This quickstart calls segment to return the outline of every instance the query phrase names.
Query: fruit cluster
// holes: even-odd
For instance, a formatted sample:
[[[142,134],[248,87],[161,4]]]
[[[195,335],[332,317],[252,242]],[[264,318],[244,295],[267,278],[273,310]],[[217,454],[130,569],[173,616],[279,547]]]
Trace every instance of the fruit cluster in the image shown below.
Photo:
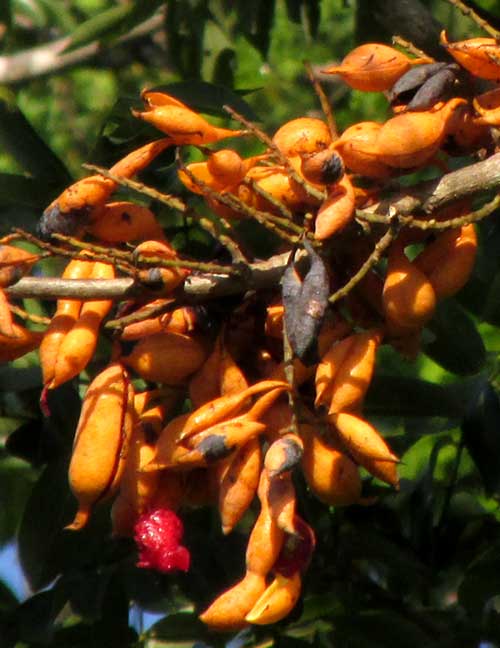
[[[391,344],[408,358],[418,354],[422,329],[433,316],[437,301],[457,293],[473,271],[477,242],[469,199],[452,202],[445,209],[400,220],[389,212],[384,219],[378,209],[382,194],[399,177],[429,166],[447,171],[446,154],[490,156],[495,150],[494,127],[500,125],[500,92],[496,87],[475,96],[476,79],[500,80],[500,47],[492,37],[451,43],[442,34],[443,51],[457,63],[410,57],[384,44],[365,44],[351,51],[339,65],[325,69],[360,91],[386,93],[395,114],[384,123],[360,122],[337,134],[333,119],[299,118],[283,124],[271,138],[241,117],[242,131],[217,127],[169,93],[148,90],[143,93],[144,110],[132,114],[163,132],[165,136],[131,152],[108,171],[84,178],[69,187],[46,208],[40,223],[40,256],[11,244],[17,236],[6,237],[0,251],[1,361],[9,361],[39,347],[45,394],[81,374],[94,356],[104,321],[114,312],[111,363],[92,379],[84,398],[69,470],[69,482],[80,506],[69,529],[82,529],[98,502],[113,495],[112,524],[114,536],[136,537],[142,566],[166,571],[189,568],[189,551],[181,545],[183,508],[210,504],[218,508],[223,534],[231,533],[258,498],[260,507],[248,538],[245,573],[233,587],[219,595],[200,617],[209,627],[225,630],[276,622],[290,612],[300,595],[301,577],[315,549],[314,531],[298,512],[292,473],[301,470],[311,494],[329,506],[343,506],[358,502],[362,495],[360,468],[397,489],[397,456],[361,412],[381,344]],[[134,203],[110,201],[118,186],[146,168],[167,147],[197,146],[206,160],[185,164],[178,154],[178,178],[194,198],[205,201],[212,214],[211,231],[233,257],[234,267],[189,260],[172,247],[150,208]],[[7,290],[44,255],[63,253],[71,258],[60,280],[80,281],[92,297],[62,297],[44,333],[35,332],[15,321]],[[185,282],[209,273],[213,284],[233,276],[241,298],[223,308],[212,327],[204,326],[202,308],[186,303]],[[234,225],[252,217],[280,241],[278,254],[259,265],[277,270],[259,283],[253,270],[260,268]],[[224,139],[252,135],[265,144],[264,152],[244,159],[234,148],[208,148]],[[129,298],[105,292],[105,286],[127,274],[142,291]],[[187,203],[170,199],[181,211]]]

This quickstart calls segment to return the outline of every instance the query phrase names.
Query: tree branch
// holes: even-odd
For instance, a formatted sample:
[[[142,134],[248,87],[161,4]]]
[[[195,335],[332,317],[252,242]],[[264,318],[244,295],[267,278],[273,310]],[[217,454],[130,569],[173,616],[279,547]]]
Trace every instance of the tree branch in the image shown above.
[[[456,201],[489,191],[500,190],[500,152],[488,159],[447,174],[440,178],[411,187],[367,210],[358,212],[359,219],[394,226],[412,226],[412,222],[421,223],[413,216],[419,213],[430,214]],[[288,262],[289,251],[266,260],[242,266],[240,274],[225,275],[214,273],[192,273],[175,293],[180,303],[198,303],[224,296],[241,294],[249,290],[260,290],[277,287]],[[118,300],[150,294],[155,297],[171,295],[170,291],[153,290],[133,278],[121,278],[110,280],[66,280],[59,278],[35,277],[25,277],[5,290],[11,299],[34,297],[44,299],[72,298],[85,300],[94,299],[111,299]],[[422,221],[425,225],[424,229],[439,229],[454,227],[467,222],[474,222],[491,214],[499,205],[496,198],[480,209],[460,217],[460,223],[455,219],[445,222]],[[379,255],[381,243],[383,252],[386,237],[373,252]]]
[[[101,50],[100,42],[96,41],[72,51],[64,53],[65,48],[71,43],[71,37],[64,37],[55,41],[10,55],[0,57],[0,84],[12,84],[24,82],[37,77],[52,73],[88,60],[99,54]],[[163,23],[163,11],[161,11],[137,26],[125,35],[117,39],[117,43],[123,43],[143,37],[160,28]]]

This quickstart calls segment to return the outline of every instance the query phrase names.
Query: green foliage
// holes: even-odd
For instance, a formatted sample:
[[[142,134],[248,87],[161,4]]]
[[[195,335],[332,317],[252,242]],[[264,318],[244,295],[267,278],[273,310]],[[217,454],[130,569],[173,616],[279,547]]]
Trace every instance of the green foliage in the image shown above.
[[[500,646],[498,599],[500,592],[500,418],[498,365],[500,312],[500,228],[497,217],[480,226],[481,252],[471,283],[454,299],[441,304],[425,335],[425,358],[412,365],[384,349],[380,355],[380,368],[367,397],[366,412],[384,427],[401,457],[401,490],[397,493],[368,477],[363,480],[367,506],[328,509],[310,496],[302,477],[297,478],[300,511],[316,529],[317,547],[304,584],[304,601],[294,612],[275,627],[248,629],[236,636],[240,646],[371,648],[473,648],[488,640]],[[119,40],[165,3],[83,0],[67,3],[57,0],[11,1],[0,2],[0,21],[4,26],[3,54],[8,55],[57,37],[70,39],[65,55],[98,40],[102,50],[96,57],[42,79],[22,80],[14,87],[2,90],[0,105],[0,209],[2,234],[14,226],[34,231],[40,212],[88,161],[107,165],[151,136],[152,129],[135,121],[129,112],[143,87],[162,87],[200,111],[226,119],[221,106],[228,103],[252,120],[261,119],[268,133],[286,120],[305,114],[319,114],[319,105],[304,74],[303,58],[319,66],[341,57],[354,43],[357,3],[325,0],[260,0],[256,2],[220,0],[171,0],[159,34],[125,42]],[[56,390],[50,401],[51,418],[43,419],[38,402],[42,376],[33,354],[0,371],[0,545],[17,538],[22,566],[34,593],[24,602],[18,602],[5,583],[0,582],[0,648],[51,646],[170,648],[195,645],[224,646],[234,637],[209,633],[197,616],[213,597],[241,577],[244,570],[244,525],[225,538],[212,511],[192,510],[184,520],[194,565],[189,575],[165,576],[136,568],[133,542],[110,538],[109,507],[103,503],[89,527],[76,535],[64,530],[76,507],[67,485],[67,465],[80,404],[76,390],[69,385]],[[382,95],[353,92],[330,80],[324,85],[341,129],[362,119],[383,120],[387,105]],[[198,227],[188,227],[165,208],[159,215],[174,243],[201,257],[210,255],[212,243]],[[442,1],[425,3],[459,36],[473,32],[468,21]],[[169,151],[148,170],[148,180],[166,192],[176,185]],[[148,630],[129,628],[129,603],[165,615]],[[480,7],[498,13],[496,3],[483,0]],[[252,231],[255,247],[262,246],[260,229]]]

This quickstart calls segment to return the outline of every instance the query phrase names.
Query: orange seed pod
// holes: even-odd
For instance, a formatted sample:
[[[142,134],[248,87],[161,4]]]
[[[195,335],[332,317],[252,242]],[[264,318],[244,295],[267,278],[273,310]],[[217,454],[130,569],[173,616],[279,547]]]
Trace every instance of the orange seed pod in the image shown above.
[[[444,29],[440,35],[440,43],[455,60],[463,67],[474,75],[483,79],[496,80],[500,80],[500,49],[498,42],[495,38],[479,37],[451,43],[448,41],[446,32]]]
[[[280,127],[273,136],[273,142],[285,157],[292,157],[297,155],[314,153],[328,147],[331,143],[332,139],[330,131],[326,123],[319,119],[308,117],[301,117],[287,122]]]
[[[423,272],[420,271],[416,265],[408,260],[401,245],[396,243],[391,249],[388,260],[387,272],[382,295],[385,315],[390,325],[399,330],[408,330],[420,328],[432,317],[436,303],[436,297],[433,287]]]
[[[164,383],[168,385],[176,385],[181,384],[200,367],[205,358],[205,352],[203,344],[197,339],[190,336],[169,332],[165,332],[145,337],[139,340],[129,355],[123,358],[123,362],[146,380]]]
[[[62,299],[57,301],[57,306],[56,311],[48,327],[45,332],[40,347],[39,352],[44,384],[49,385],[54,379],[56,363],[58,359],[60,347],[64,338],[74,325],[80,314],[82,304],[82,300],[72,299]],[[93,266],[92,262],[79,260],[70,260],[62,275],[62,279],[84,279],[89,278],[92,271]]]
[[[124,368],[118,363],[113,363],[100,373],[90,384],[84,399],[75,438],[69,472],[69,481],[71,489],[79,503],[78,511],[73,522],[66,528],[74,530],[81,529],[87,522],[92,508],[96,503],[114,492],[118,486],[124,469],[134,422],[133,398],[134,394],[132,385]]]
[[[164,240],[165,236],[153,213],[147,207],[130,202],[121,201],[108,203],[92,211],[89,224],[86,228],[87,232],[96,238],[111,243],[124,243],[140,239],[159,240]]]
[[[315,238],[322,241],[332,236],[349,224],[354,217],[355,205],[355,196],[352,184],[348,177],[344,176],[339,182],[329,188],[328,196],[317,212],[314,232]]]
[[[240,448],[231,460],[220,483],[219,494],[219,509],[223,533],[228,534],[240,520],[252,501],[257,489],[261,464],[261,452],[260,443],[257,438],[253,438]]]
[[[357,416],[344,412],[328,416],[328,421],[334,425],[339,439],[354,460],[368,470],[371,474],[392,485],[398,487],[397,465],[398,459],[378,432],[365,420]]]
[[[18,280],[31,269],[31,267],[38,261],[39,256],[21,248],[9,245],[0,245],[0,288],[5,288]]]
[[[401,52],[389,46],[378,43],[367,43],[353,49],[342,61],[340,65],[328,67],[321,72],[328,74],[339,74],[346,83],[352,88],[364,91],[382,91],[389,90],[399,78],[409,70],[412,65],[431,62],[426,58],[410,59]]]
[[[91,359],[96,349],[99,329],[102,321],[110,310],[113,304],[112,300],[91,300],[83,302],[78,318],[62,340],[58,350],[58,354],[54,369],[54,376],[48,386],[51,390],[76,376],[85,368]],[[95,279],[113,279],[115,274],[113,265],[99,262],[93,262],[90,278]]]
[[[309,488],[318,499],[331,506],[344,506],[356,503],[360,498],[362,485],[357,465],[347,456],[338,449],[326,443],[311,425],[302,424],[300,428],[301,435],[304,440],[304,453],[302,459],[302,469]]]
[[[378,157],[381,162],[391,167],[398,168],[412,168],[417,167],[429,161],[435,154],[442,144],[453,122],[455,111],[466,103],[463,98],[454,98],[443,104],[438,104],[431,110],[419,112],[408,112],[399,114],[385,122],[379,132],[376,144]]]
[[[477,237],[474,225],[472,223],[457,229],[448,230],[442,233],[418,255],[414,262],[417,267],[427,275],[438,299],[444,299],[457,293],[467,282],[472,272],[477,254]]]
[[[221,594],[200,616],[200,620],[211,628],[221,631],[225,631],[241,629],[248,623],[244,618],[254,605],[266,588],[265,576],[259,574],[247,571],[243,579],[235,585]]]
[[[300,595],[301,587],[301,576],[299,571],[289,576],[284,576],[278,573],[273,581],[265,590],[245,617],[246,621],[258,625],[266,625],[278,622],[289,614],[295,606]]]

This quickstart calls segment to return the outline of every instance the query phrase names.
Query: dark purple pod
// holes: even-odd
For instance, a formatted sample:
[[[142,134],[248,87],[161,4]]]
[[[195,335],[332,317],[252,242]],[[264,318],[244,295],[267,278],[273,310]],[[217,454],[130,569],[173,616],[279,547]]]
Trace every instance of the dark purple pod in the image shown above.
[[[427,110],[440,101],[446,101],[452,97],[452,91],[457,79],[456,72],[451,65],[446,68],[439,71],[425,82],[407,105],[407,110],[416,111],[423,111]]]

